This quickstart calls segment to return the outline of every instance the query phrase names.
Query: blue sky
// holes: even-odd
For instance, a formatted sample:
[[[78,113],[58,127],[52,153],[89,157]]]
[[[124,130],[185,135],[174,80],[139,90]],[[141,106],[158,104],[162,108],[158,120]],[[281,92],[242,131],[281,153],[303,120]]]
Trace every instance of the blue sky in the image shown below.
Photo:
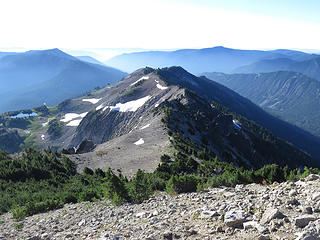
[[[312,0],[201,0],[69,0],[27,0],[12,0],[8,1],[0,1],[0,27],[1,31],[0,50],[61,48],[69,50],[112,49],[113,55],[117,53],[114,49],[145,49],[203,48],[217,46],[245,49],[275,49],[279,48],[300,49],[320,49],[320,1]],[[99,59],[110,57],[110,51],[99,51],[104,54]]]
[[[305,21],[315,23],[320,23],[319,11],[320,9],[320,0],[176,0],[176,2],[192,4],[210,7],[222,9],[226,9],[238,12],[259,14],[263,15],[289,19],[294,20]]]

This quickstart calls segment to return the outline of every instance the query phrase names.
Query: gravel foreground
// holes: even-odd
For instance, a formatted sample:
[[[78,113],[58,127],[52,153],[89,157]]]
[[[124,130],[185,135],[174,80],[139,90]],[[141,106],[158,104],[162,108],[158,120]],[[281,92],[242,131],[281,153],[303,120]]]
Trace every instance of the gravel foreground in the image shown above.
[[[277,239],[320,240],[320,175],[310,175],[306,178],[295,182],[267,185],[254,184],[244,185],[238,185],[234,188],[213,188],[201,193],[190,193],[173,196],[169,196],[161,192],[157,192],[154,197],[140,204],[126,204],[119,206],[112,206],[109,201],[90,202],[68,205],[61,209],[31,216],[19,221],[13,220],[10,212],[0,216],[0,239],[26,239],[30,240],[65,239],[97,239],[101,240],[114,239],[201,239],[251,239],[258,240]]]

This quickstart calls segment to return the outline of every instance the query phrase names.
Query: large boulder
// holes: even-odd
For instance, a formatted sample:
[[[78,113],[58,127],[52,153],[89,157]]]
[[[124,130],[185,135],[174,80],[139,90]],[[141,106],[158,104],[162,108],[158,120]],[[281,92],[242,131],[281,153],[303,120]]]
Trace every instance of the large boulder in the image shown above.
[[[269,223],[272,219],[278,218],[279,217],[284,215],[276,208],[268,208],[264,213],[261,219],[260,223],[263,224]]]
[[[248,221],[248,216],[244,210],[234,209],[231,210],[227,212],[226,213],[224,218],[224,222],[227,226],[232,227],[242,227],[243,223],[247,221]]]
[[[294,222],[295,226],[302,228],[308,225],[309,223],[309,222],[317,220],[317,219],[315,216],[311,215],[301,215],[303,216],[299,216],[294,219]]]

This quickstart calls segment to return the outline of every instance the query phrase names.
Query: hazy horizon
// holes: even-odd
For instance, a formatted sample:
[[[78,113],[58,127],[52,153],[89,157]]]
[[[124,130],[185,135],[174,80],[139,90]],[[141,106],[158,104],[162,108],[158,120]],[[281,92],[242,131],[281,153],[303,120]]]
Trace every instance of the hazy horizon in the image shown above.
[[[59,48],[60,50],[65,52],[73,56],[89,56],[103,62],[108,60],[115,56],[121,55],[121,54],[137,52],[154,51],[174,51],[184,49],[197,49],[195,48],[162,49],[154,49],[132,48],[95,48],[73,49],[67,49]],[[51,48],[35,49],[27,48],[0,48],[0,52],[24,52],[32,50],[42,50],[53,49]],[[289,49],[287,50],[292,50],[299,51],[312,54],[318,54],[320,53],[320,49]],[[265,51],[274,50],[280,49],[281,48],[265,49],[245,49],[237,48],[235,49],[248,50],[261,50]],[[218,47],[218,46],[211,46],[205,48],[209,48]],[[229,48],[225,46],[224,46],[222,47]]]
[[[68,51],[83,50],[89,50],[94,53],[99,49],[100,53],[105,51],[99,58],[104,60],[117,53],[134,49],[156,50],[167,49],[198,49],[219,46],[238,49],[306,49],[319,49],[320,35],[320,19],[318,15],[320,8],[320,2],[315,0],[298,1],[294,0],[285,0],[281,1],[271,0],[254,1],[250,0],[227,0],[223,1],[213,0],[142,0],[132,1],[126,0],[108,1],[94,0],[88,1],[84,0],[80,1],[75,0],[63,1],[34,0],[26,1],[14,0],[10,1],[1,1],[0,6],[4,11],[0,16],[1,37],[0,42],[0,49],[44,49],[57,48]],[[107,54],[105,50],[100,49],[109,49]]]

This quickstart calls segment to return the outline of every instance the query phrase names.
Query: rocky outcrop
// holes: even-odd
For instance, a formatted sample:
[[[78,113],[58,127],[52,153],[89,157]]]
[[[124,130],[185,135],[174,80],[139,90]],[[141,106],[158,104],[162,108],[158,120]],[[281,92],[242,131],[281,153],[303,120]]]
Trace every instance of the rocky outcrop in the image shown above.
[[[95,144],[91,141],[89,140],[85,140],[81,142],[81,143],[76,150],[76,152],[74,153],[79,154],[86,153],[91,151],[95,148]]]
[[[125,204],[121,206],[114,206],[108,201],[68,205],[61,209],[32,216],[17,222],[13,220],[10,213],[0,216],[0,239],[97,239],[101,240],[114,239],[228,239],[232,240],[247,239],[255,239],[320,240],[320,199],[314,197],[320,188],[320,180],[317,175],[300,181],[268,185],[250,184],[245,186],[239,185],[234,188],[223,187],[210,189],[204,192],[183,194],[175,196],[169,196],[164,193],[158,192],[155,196],[141,204]],[[312,214],[306,215],[303,209],[310,206]],[[293,190],[297,193],[293,196],[288,196]]]

